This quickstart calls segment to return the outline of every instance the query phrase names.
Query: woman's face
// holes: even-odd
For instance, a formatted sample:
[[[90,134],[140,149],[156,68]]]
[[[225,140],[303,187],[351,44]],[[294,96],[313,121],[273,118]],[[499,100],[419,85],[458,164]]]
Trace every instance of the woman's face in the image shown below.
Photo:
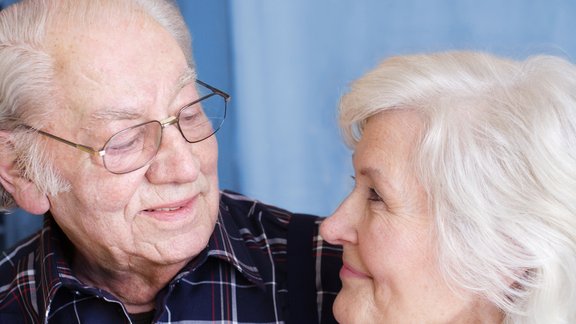
[[[343,286],[334,303],[334,312],[337,320],[342,323],[433,323],[466,322],[486,319],[482,313],[487,305],[476,296],[464,291],[456,292],[448,287],[438,270],[435,227],[433,217],[427,210],[427,196],[416,178],[410,162],[411,153],[416,146],[422,124],[416,113],[412,111],[390,111],[379,113],[369,119],[362,138],[356,147],[353,159],[356,183],[354,189],[332,216],[322,223],[321,234],[330,243],[343,245],[343,266],[340,273]]]

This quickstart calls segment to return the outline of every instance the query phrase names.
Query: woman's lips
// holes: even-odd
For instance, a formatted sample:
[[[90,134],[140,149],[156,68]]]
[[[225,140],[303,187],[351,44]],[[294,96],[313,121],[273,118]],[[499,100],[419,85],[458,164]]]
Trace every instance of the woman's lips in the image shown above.
[[[366,279],[370,279],[371,277],[367,274],[357,270],[349,265],[345,263],[344,263],[340,271],[340,278],[349,278]]]

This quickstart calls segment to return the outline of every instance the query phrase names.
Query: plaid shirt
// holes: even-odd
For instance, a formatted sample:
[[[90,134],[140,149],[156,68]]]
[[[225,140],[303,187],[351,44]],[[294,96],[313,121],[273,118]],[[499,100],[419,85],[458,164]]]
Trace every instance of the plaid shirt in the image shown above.
[[[321,218],[293,214],[284,210],[258,202],[230,192],[222,192],[218,220],[207,247],[193,260],[157,295],[155,312],[153,318],[153,323],[278,323],[287,322],[310,323],[335,323],[331,311],[332,304],[340,285],[338,274],[341,264],[341,249],[324,242],[317,233]],[[70,267],[71,244],[51,217],[47,214],[43,230],[3,254],[0,264],[0,323],[131,323],[130,318],[121,302],[116,297],[101,289],[83,284],[74,274]],[[308,232],[291,225],[295,219],[313,224]]]

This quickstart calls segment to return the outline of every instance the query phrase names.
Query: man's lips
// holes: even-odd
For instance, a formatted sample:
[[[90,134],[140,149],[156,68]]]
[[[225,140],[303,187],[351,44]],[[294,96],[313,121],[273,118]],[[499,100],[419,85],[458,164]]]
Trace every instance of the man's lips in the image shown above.
[[[154,206],[152,206],[141,211],[141,214],[147,215],[162,220],[175,220],[189,215],[193,208],[194,209],[197,196],[182,200]]]
[[[165,207],[153,208],[144,210],[144,211],[149,212],[168,212],[180,209],[181,208],[183,207],[179,206],[177,207]]]
[[[369,275],[358,270],[346,263],[344,263],[340,271],[340,276],[342,279],[345,278],[370,279],[371,278]]]

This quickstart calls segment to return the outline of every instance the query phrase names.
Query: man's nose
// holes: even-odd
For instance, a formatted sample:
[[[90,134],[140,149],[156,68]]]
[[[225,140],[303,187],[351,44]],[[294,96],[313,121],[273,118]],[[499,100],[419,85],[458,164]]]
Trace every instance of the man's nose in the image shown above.
[[[163,134],[161,143],[157,154],[150,164],[146,174],[150,182],[157,183],[191,182],[197,179],[201,166],[201,160],[198,155],[202,153],[192,147],[199,145],[188,143],[179,131],[176,119],[167,122],[163,122]]]

